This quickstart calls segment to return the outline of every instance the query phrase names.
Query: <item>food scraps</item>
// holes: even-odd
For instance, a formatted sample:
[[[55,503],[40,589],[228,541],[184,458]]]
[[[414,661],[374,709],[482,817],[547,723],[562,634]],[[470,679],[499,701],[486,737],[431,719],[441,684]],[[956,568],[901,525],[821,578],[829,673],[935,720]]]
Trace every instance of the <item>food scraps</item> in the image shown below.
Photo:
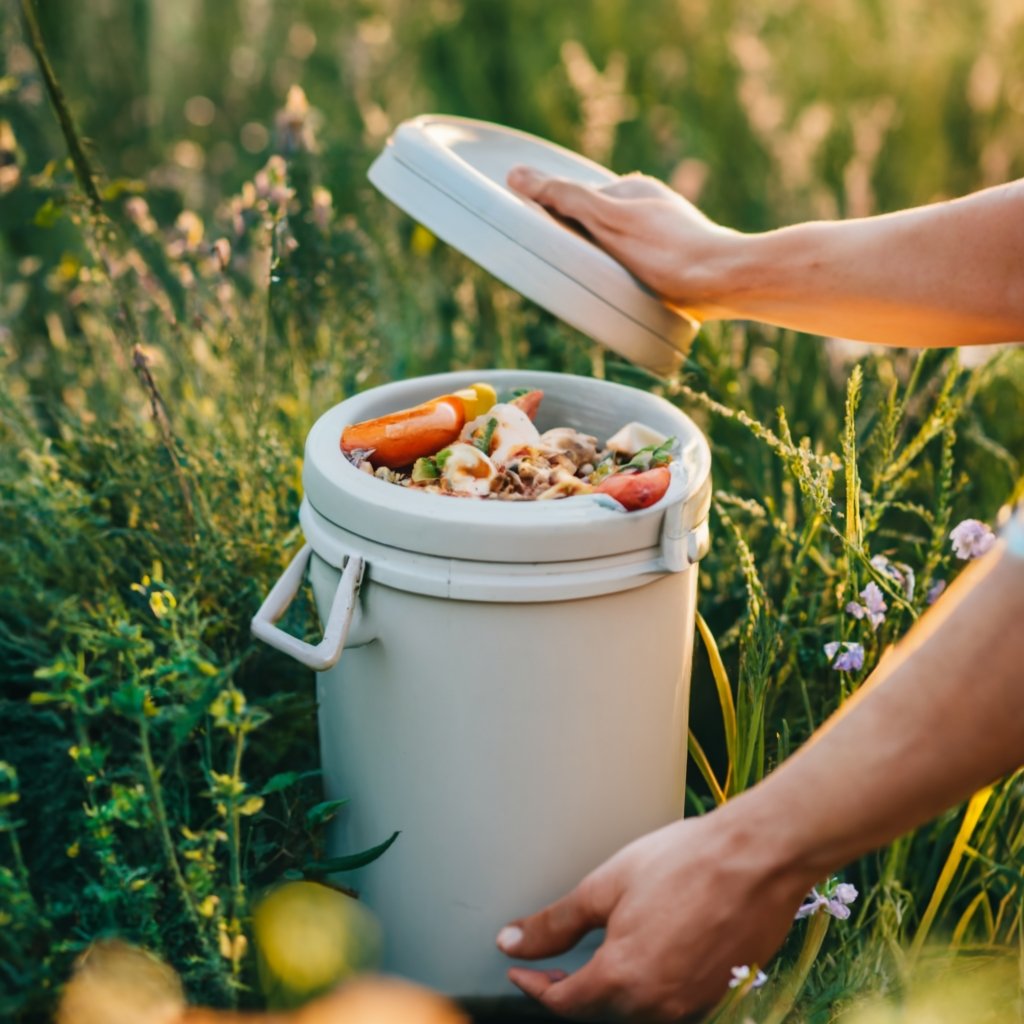
[[[614,499],[629,511],[647,508],[661,499],[669,489],[675,440],[642,423],[628,423],[601,445],[596,438],[570,427],[556,427],[541,433],[534,423],[544,391],[519,389],[499,401],[495,390],[488,384],[478,384],[414,407],[343,428],[341,450],[356,468],[389,483],[437,494],[495,500],[548,500],[597,493]]]

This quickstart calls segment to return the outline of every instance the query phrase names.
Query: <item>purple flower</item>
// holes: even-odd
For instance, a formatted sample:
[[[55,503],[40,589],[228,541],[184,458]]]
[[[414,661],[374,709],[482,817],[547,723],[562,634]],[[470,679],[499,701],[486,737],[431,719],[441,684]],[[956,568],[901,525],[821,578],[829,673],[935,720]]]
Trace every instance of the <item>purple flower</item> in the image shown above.
[[[820,909],[826,905],[828,900],[819,894],[816,889],[812,889],[811,893],[807,901],[797,909],[794,920],[800,920],[814,915]]]
[[[836,885],[832,892],[832,898],[845,905],[852,904],[858,898],[859,893],[855,886],[850,883],[841,882]]]
[[[852,915],[849,907],[857,898],[859,894],[855,886],[849,883],[829,881],[824,888],[824,894],[818,892],[816,888],[811,891],[807,900],[796,912],[795,919],[799,920],[813,915],[821,910],[840,920],[846,920]]]
[[[955,555],[962,560],[968,560],[985,554],[995,542],[995,535],[989,526],[976,519],[965,519],[950,531],[949,537],[952,542]]]
[[[729,983],[729,988],[734,989],[745,984],[750,977],[751,971],[750,966],[744,965],[731,968],[732,978]],[[768,976],[759,969],[750,987],[752,991],[764,985],[768,981]]]
[[[945,590],[947,585],[946,580],[939,579],[928,589],[926,596],[926,604],[930,606],[934,603]]]
[[[864,659],[864,650],[862,645],[858,643],[833,641],[824,645],[824,651],[829,660],[831,667],[837,671],[857,672],[863,667]]]
[[[845,611],[859,620],[866,617],[871,624],[873,630],[877,630],[884,620],[887,607],[882,591],[874,582],[869,582],[861,592],[860,596],[864,603],[850,602],[846,605]]]
[[[886,556],[881,554],[872,557],[871,562],[872,567],[894,580],[902,590],[908,601],[913,600],[916,583],[915,575],[913,569],[904,563],[890,561]]]

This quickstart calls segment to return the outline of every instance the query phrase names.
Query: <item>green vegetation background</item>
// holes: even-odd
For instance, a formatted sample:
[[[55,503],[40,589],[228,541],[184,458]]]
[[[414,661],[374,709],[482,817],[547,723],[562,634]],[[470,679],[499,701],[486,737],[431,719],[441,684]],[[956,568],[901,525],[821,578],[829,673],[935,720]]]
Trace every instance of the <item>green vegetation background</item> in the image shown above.
[[[679,381],[660,383],[623,364],[502,287],[408,221],[368,187],[364,172],[397,122],[427,110],[482,117],[536,132],[622,170],[663,176],[723,223],[751,232],[806,218],[866,215],[948,197],[1024,174],[1024,11],[1011,0],[828,0],[368,0],[357,2],[50,0],[39,4],[40,27],[100,185],[91,205],[73,171],[15,2],[0,13],[0,1016],[41,1020],[79,951],[98,935],[122,934],[171,960],[197,1001],[261,1005],[250,938],[252,901],[268,884],[322,869],[324,828],[341,809],[319,802],[312,676],[249,640],[248,619],[296,545],[302,442],[315,416],[357,388],[448,367],[527,366],[593,373],[664,391],[706,426],[715,454],[714,548],[702,568],[701,610],[719,647],[737,717],[731,728],[705,650],[695,668],[691,813],[756,781],[828,715],[923,609],[928,586],[957,572],[946,535],[966,515],[990,521],[1018,485],[1024,442],[1022,353],[1009,351],[962,367],[955,353],[882,352],[740,324],[705,329]],[[976,966],[1020,946],[1024,897],[1019,782],[1010,779],[984,800],[973,825],[958,810],[848,870],[862,894],[853,919],[832,928],[802,990],[794,1019],[833,1020],[866,994],[906,991],[940,952]],[[891,614],[877,635],[840,610],[872,577],[885,588]],[[821,645],[836,638],[865,643],[868,665],[855,678],[829,670]],[[880,553],[915,570],[913,595],[869,565]],[[777,993],[803,942],[799,927],[771,971]],[[291,629],[314,631],[309,605],[293,613]],[[773,999],[769,985],[749,1011],[759,1019]]]

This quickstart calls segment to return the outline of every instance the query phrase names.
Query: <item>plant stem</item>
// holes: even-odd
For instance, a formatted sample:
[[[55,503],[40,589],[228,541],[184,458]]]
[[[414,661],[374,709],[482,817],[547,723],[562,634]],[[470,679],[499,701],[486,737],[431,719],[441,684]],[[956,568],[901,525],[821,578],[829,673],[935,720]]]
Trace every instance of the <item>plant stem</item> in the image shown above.
[[[830,924],[830,916],[823,911],[819,911],[809,919],[803,944],[796,964],[785,980],[766,1016],[762,1018],[760,1024],[781,1024],[786,1019],[802,989],[817,957]]]
[[[101,215],[103,211],[103,202],[96,184],[94,173],[79,136],[63,92],[49,59],[32,0],[21,0],[21,8],[29,43],[40,69],[48,93],[67,145],[76,176],[94,214]]]
[[[220,959],[203,925],[201,916],[188,883],[184,876],[174,847],[162,794],[158,770],[152,755],[147,721],[144,715],[139,715],[138,720],[141,755],[148,785],[151,805],[161,845],[167,864],[184,907],[210,963],[219,963]],[[231,986],[224,984],[225,991],[231,993]]]
[[[237,798],[232,801],[228,823],[229,827],[230,841],[231,927],[237,927],[244,910],[244,889],[241,878],[241,844],[240,839],[241,827],[238,803]],[[236,732],[232,771],[232,780],[236,787],[241,783],[241,764],[244,747],[245,730],[240,726]],[[232,957],[232,972],[237,977],[240,967],[239,958]]]
[[[178,444],[171,427],[166,407],[153,379],[144,350],[144,338],[121,276],[115,272],[114,262],[108,248],[108,242],[113,233],[113,226],[105,214],[103,199],[97,185],[97,175],[88,156],[57,77],[49,58],[36,13],[33,0],[21,0],[21,10],[29,44],[38,65],[63,135],[78,182],[86,198],[91,216],[91,238],[101,265],[117,299],[119,311],[127,327],[132,349],[132,365],[149,399],[153,417],[157,425],[181,494],[188,536],[191,542],[195,521],[192,488],[187,478],[178,453]]]

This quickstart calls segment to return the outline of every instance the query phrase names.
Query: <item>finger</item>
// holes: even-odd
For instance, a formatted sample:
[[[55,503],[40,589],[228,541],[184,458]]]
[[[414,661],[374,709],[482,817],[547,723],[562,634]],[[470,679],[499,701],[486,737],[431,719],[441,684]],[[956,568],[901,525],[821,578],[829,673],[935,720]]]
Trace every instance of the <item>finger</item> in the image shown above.
[[[615,1009],[619,993],[602,951],[598,950],[592,959],[577,971],[560,979],[554,978],[547,972],[523,968],[512,968],[508,973],[509,979],[526,994],[535,999],[560,1016],[575,1018],[591,1018]]]
[[[677,193],[663,183],[651,177],[639,173],[625,175],[608,185],[601,187],[600,192],[604,195],[614,197],[618,199],[663,199],[676,197]]]
[[[532,168],[519,166],[510,170],[507,180],[510,188],[562,217],[577,221],[590,230],[600,229],[614,223],[618,211],[616,200],[594,188],[547,175]]]
[[[497,938],[498,947],[508,955],[526,959],[535,959],[555,955],[571,948],[587,933],[603,924],[611,908],[598,905],[594,897],[595,887],[584,882],[569,894],[532,916],[513,922],[502,929]]]

